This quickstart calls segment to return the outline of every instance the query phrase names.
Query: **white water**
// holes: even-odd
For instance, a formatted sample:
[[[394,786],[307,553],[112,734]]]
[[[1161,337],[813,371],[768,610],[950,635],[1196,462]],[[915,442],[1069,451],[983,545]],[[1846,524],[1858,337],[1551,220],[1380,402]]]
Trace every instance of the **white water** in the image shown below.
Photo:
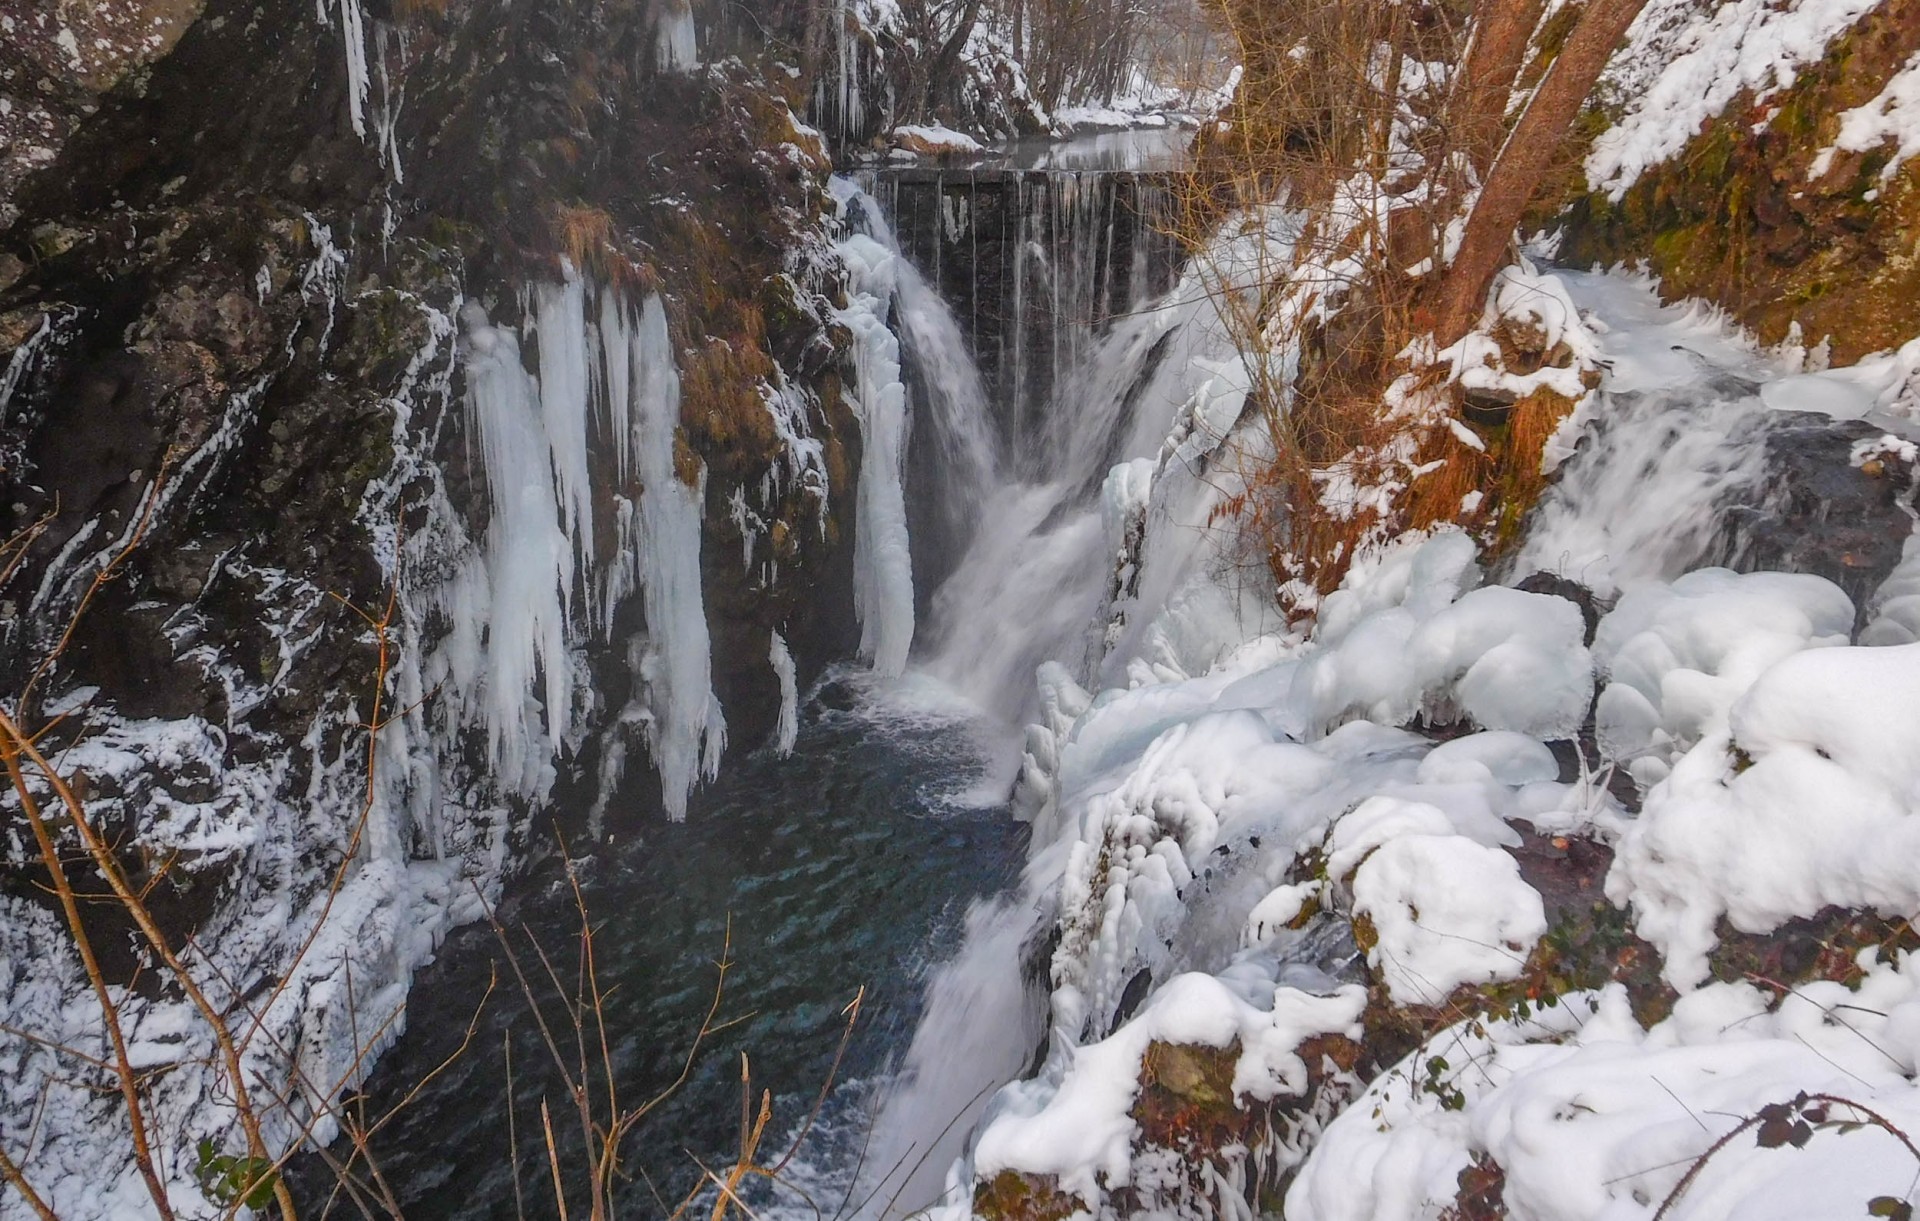
[[[865,230],[842,244],[855,275],[852,314],[861,380],[855,389],[869,449],[862,477],[860,526],[889,541],[904,534],[904,517],[869,518],[869,510],[891,510],[905,434],[882,433],[879,466],[869,420],[898,408],[904,418],[933,431],[942,487],[911,492],[954,498],[973,519],[972,542],[933,600],[932,621],[914,653],[914,674],[936,680],[998,725],[1013,727],[1036,705],[1036,668],[1059,660],[1083,676],[1101,663],[1108,593],[1121,552],[1124,520],[1103,492],[1109,469],[1119,463],[1134,475],[1144,512],[1147,475],[1177,419],[1191,419],[1199,391],[1219,370],[1203,358],[1226,355],[1204,282],[1191,276],[1162,302],[1134,311],[1097,339],[1090,325],[1076,363],[1061,371],[1045,427],[1022,440],[1024,459],[1001,461],[990,405],[959,329],[946,307],[895,251],[871,200],[860,196]],[[1041,1041],[1044,1019],[1021,972],[1027,944],[1058,863],[1036,866],[1014,895],[974,905],[958,952],[929,980],[926,1016],[881,1097],[853,1199],[871,1198],[863,1216],[902,1216],[936,1201],[977,1117],[997,1088],[1016,1077]],[[910,614],[912,585],[884,565],[896,556],[867,549],[860,562],[864,623],[871,635],[876,608]],[[899,351],[865,328],[892,314],[927,389],[924,402],[906,403]],[[1094,268],[1070,281],[1086,318],[1101,277]],[[1076,314],[1075,305],[1054,301],[1052,317]],[[996,793],[1004,797],[1012,767],[1002,766]],[[842,188],[843,214],[853,210],[854,193]]]
[[[1719,518],[1714,509],[1764,476],[1767,432],[1774,413],[1760,396],[1760,384],[1779,372],[1720,318],[1703,308],[1663,308],[1647,286],[1616,275],[1562,273],[1578,305],[1602,320],[1611,366],[1599,418],[1581,460],[1571,465],[1543,498],[1515,564],[1515,574],[1551,571],[1608,597],[1640,579],[1672,579],[1700,557],[1711,541]]]

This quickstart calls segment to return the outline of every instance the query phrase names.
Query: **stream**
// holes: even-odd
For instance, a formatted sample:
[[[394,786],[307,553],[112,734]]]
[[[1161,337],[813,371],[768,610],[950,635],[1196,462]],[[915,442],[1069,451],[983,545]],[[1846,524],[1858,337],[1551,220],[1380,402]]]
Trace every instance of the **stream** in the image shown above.
[[[607,823],[626,832],[573,863],[579,906],[557,850],[511,882],[497,914],[505,935],[481,924],[456,930],[413,984],[405,1031],[377,1064],[363,1103],[370,1123],[393,1110],[370,1143],[385,1188],[409,1217],[558,1216],[540,1107],[547,1103],[571,1215],[585,1215],[583,1141],[557,1058],[577,1080],[581,1054],[564,998],[578,994],[581,904],[590,916],[610,1067],[625,1111],[678,1079],[712,999],[722,952],[731,961],[715,1022],[686,1075],[628,1136],[613,1201],[620,1216],[663,1216],[740,1151],[743,1062],[773,1107],[757,1160],[778,1164],[797,1135],[806,1137],[775,1191],[759,1183],[747,1197],[762,1215],[890,1215],[931,1201],[988,1093],[1023,1071],[1042,1035],[1022,968],[1037,912],[1018,884],[1028,836],[1008,806],[1023,724],[1034,708],[1033,667],[1048,659],[1086,670],[1114,552],[1102,523],[1101,476],[1116,461],[1151,455],[1188,392],[1183,346],[1166,343],[1195,314],[1193,301],[1148,309],[1176,279],[1170,241],[1143,209],[1165,195],[1155,176],[1176,166],[1186,133],[1157,132],[1020,146],[982,165],[878,170],[847,186],[856,238],[898,253],[892,306],[912,408],[911,449],[903,455],[919,627],[907,675],[883,682],[849,666],[830,671],[801,701],[799,737],[789,758],[765,748],[730,754],[717,782],[695,792],[683,825],[622,815],[616,794]],[[307,1211],[357,1212],[320,1158],[306,1157],[290,1176]],[[586,1075],[604,1114],[602,1053],[590,1018]],[[941,219],[894,240],[892,220],[930,209]],[[863,1003],[842,1057],[846,1005],[859,993]]]

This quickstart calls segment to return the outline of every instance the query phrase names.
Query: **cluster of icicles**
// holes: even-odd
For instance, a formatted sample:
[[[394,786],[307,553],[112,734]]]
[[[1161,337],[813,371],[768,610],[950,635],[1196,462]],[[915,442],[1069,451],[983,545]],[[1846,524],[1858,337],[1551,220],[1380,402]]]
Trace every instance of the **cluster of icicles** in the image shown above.
[[[494,773],[507,789],[542,794],[551,782],[553,752],[573,734],[585,676],[573,650],[588,633],[611,639],[617,607],[638,589],[647,629],[630,650],[635,695],[620,720],[641,732],[659,772],[667,812],[681,819],[697,776],[715,776],[725,742],[725,720],[711,689],[709,637],[702,596],[700,562],[705,470],[699,466],[688,480],[675,466],[675,436],[680,414],[680,382],[664,309],[651,295],[637,308],[615,288],[594,289],[569,267],[563,281],[533,289],[527,323],[538,338],[537,373],[526,370],[516,330],[492,323],[476,302],[464,309],[469,433],[479,452],[492,512],[483,549],[442,588],[439,600],[453,631],[445,651],[450,688],[463,694],[467,723],[484,726]],[[616,508],[611,562],[596,563],[592,451],[611,455],[602,466]],[[623,761],[622,735],[614,735],[602,780],[616,780]]]

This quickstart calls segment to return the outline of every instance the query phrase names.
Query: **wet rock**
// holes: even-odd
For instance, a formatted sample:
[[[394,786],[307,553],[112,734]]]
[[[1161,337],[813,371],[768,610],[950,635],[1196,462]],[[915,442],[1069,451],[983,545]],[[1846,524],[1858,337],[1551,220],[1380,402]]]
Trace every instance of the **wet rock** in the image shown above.
[[[1870,597],[1899,561],[1903,545],[1915,527],[1913,473],[1891,458],[1883,458],[1864,469],[1852,460],[1858,442],[1883,435],[1883,430],[1860,421],[1836,421],[1824,416],[1796,413],[1785,416],[1767,436],[1768,474],[1752,503],[1731,509],[1718,547],[1704,562],[1721,564],[1741,572],[1776,571],[1812,573],[1833,581],[1853,599],[1857,610],[1856,630],[1863,625]]]

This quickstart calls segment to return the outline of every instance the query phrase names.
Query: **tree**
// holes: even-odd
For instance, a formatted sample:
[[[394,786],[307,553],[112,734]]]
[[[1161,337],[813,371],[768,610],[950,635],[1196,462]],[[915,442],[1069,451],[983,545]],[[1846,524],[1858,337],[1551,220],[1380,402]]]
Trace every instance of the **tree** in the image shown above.
[[[1560,54],[1555,58],[1518,122],[1501,146],[1470,213],[1460,245],[1441,284],[1434,330],[1442,347],[1459,340],[1478,318],[1490,284],[1502,265],[1513,234],[1613,52],[1645,4],[1645,0],[1588,0]],[[1480,67],[1489,77],[1484,81],[1467,80],[1462,89],[1485,107],[1500,101],[1491,96],[1495,75],[1506,70],[1511,55],[1503,48],[1489,51]],[[1525,17],[1503,11],[1531,8],[1537,0],[1496,0],[1482,20],[1482,29],[1504,39]]]

